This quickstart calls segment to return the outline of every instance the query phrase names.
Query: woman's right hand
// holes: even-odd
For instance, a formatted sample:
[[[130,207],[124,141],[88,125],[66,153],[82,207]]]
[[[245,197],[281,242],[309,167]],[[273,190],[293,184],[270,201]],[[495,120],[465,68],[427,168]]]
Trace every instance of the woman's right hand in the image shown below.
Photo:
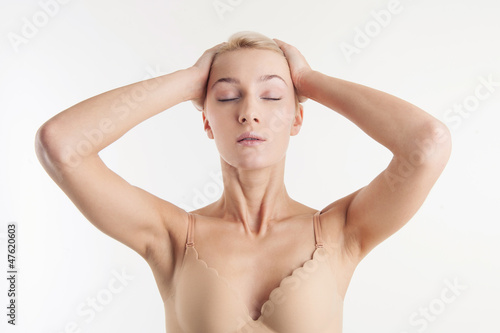
[[[193,95],[192,102],[196,108],[200,111],[202,111],[206,93],[206,87],[209,76],[210,71],[213,60],[219,48],[226,43],[225,42],[217,45],[205,51],[201,57],[197,61],[189,70],[194,73],[195,77],[193,84],[193,88],[194,90]]]

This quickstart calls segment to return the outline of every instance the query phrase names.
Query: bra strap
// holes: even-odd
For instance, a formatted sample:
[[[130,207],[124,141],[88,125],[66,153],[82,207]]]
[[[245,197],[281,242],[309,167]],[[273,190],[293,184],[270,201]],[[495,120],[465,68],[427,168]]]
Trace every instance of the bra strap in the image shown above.
[[[194,227],[195,219],[194,215],[188,212],[188,224],[187,237],[185,246],[188,247],[193,247],[194,245]]]
[[[323,247],[323,243],[321,231],[320,216],[321,211],[317,211],[314,215],[314,229],[316,245],[316,248],[321,248]]]

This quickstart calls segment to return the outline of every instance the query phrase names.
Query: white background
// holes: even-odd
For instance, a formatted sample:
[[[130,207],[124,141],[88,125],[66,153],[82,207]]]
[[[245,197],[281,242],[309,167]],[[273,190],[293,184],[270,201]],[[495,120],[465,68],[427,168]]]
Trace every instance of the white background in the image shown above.
[[[500,270],[498,256],[500,252],[499,202],[500,50],[500,4],[493,0],[401,0],[385,26],[378,24],[373,13],[389,8],[390,0],[370,1],[159,0],[69,1],[65,3],[45,1],[2,1],[0,12],[0,247],[0,305],[0,331],[17,332],[165,332],[163,305],[148,264],[132,250],[105,235],[86,220],[42,169],[34,153],[34,136],[38,128],[53,115],[81,101],[108,90],[192,65],[205,49],[225,40],[235,31],[254,30],[296,45],[316,70],[385,91],[417,105],[448,125],[453,134],[453,152],[447,167],[420,210],[406,226],[367,256],[355,273],[345,300],[344,332],[412,333],[417,332],[499,332]],[[220,170],[216,146],[203,133],[201,114],[186,102],[140,124],[100,154],[106,163],[126,180],[189,211],[217,199],[223,189],[211,175]],[[343,117],[312,101],[305,102],[305,121],[300,135],[292,138],[287,157],[286,184],[291,197],[317,209],[365,185],[389,164],[391,154]],[[13,221],[18,224],[18,291],[17,326],[6,325],[6,224]],[[359,49],[349,57],[340,49],[348,44]],[[368,29],[369,41],[362,45],[358,30]],[[471,111],[456,113],[452,107],[466,103]],[[127,274],[130,279],[120,285],[114,274]],[[100,311],[94,311],[88,302],[97,298]],[[481,78],[495,82],[489,89],[481,83]],[[452,292],[447,284],[458,284],[463,288]],[[428,320],[418,313],[429,308]],[[225,3],[224,13],[215,9]]]

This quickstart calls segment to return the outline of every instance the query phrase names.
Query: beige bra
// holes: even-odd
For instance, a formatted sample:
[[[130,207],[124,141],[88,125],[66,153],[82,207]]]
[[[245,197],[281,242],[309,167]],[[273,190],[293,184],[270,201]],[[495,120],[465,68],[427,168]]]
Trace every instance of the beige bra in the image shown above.
[[[313,219],[316,247],[310,259],[282,280],[279,285],[271,292],[267,301],[262,305],[260,317],[255,320],[250,316],[247,306],[240,300],[238,295],[225,279],[214,269],[207,266],[203,260],[199,259],[194,240],[195,214],[188,213],[189,217],[188,233],[183,261],[173,293],[165,302],[167,333],[229,333],[240,332],[257,333],[272,332],[295,333],[340,333],[342,328],[342,313],[343,301],[337,290],[335,274],[332,268],[330,252],[322,241],[319,211],[314,214]]]

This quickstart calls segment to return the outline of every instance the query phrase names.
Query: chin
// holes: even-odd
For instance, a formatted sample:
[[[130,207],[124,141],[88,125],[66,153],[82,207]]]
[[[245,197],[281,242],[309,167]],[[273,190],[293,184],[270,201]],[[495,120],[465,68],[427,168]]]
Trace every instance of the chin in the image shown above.
[[[222,159],[227,163],[233,167],[240,170],[256,170],[271,167],[279,163],[285,155],[281,158],[276,159],[277,154],[270,156],[265,156],[261,155],[257,156],[251,153],[252,156],[248,155],[249,156],[239,157],[233,156],[232,158],[226,159],[221,155]]]

